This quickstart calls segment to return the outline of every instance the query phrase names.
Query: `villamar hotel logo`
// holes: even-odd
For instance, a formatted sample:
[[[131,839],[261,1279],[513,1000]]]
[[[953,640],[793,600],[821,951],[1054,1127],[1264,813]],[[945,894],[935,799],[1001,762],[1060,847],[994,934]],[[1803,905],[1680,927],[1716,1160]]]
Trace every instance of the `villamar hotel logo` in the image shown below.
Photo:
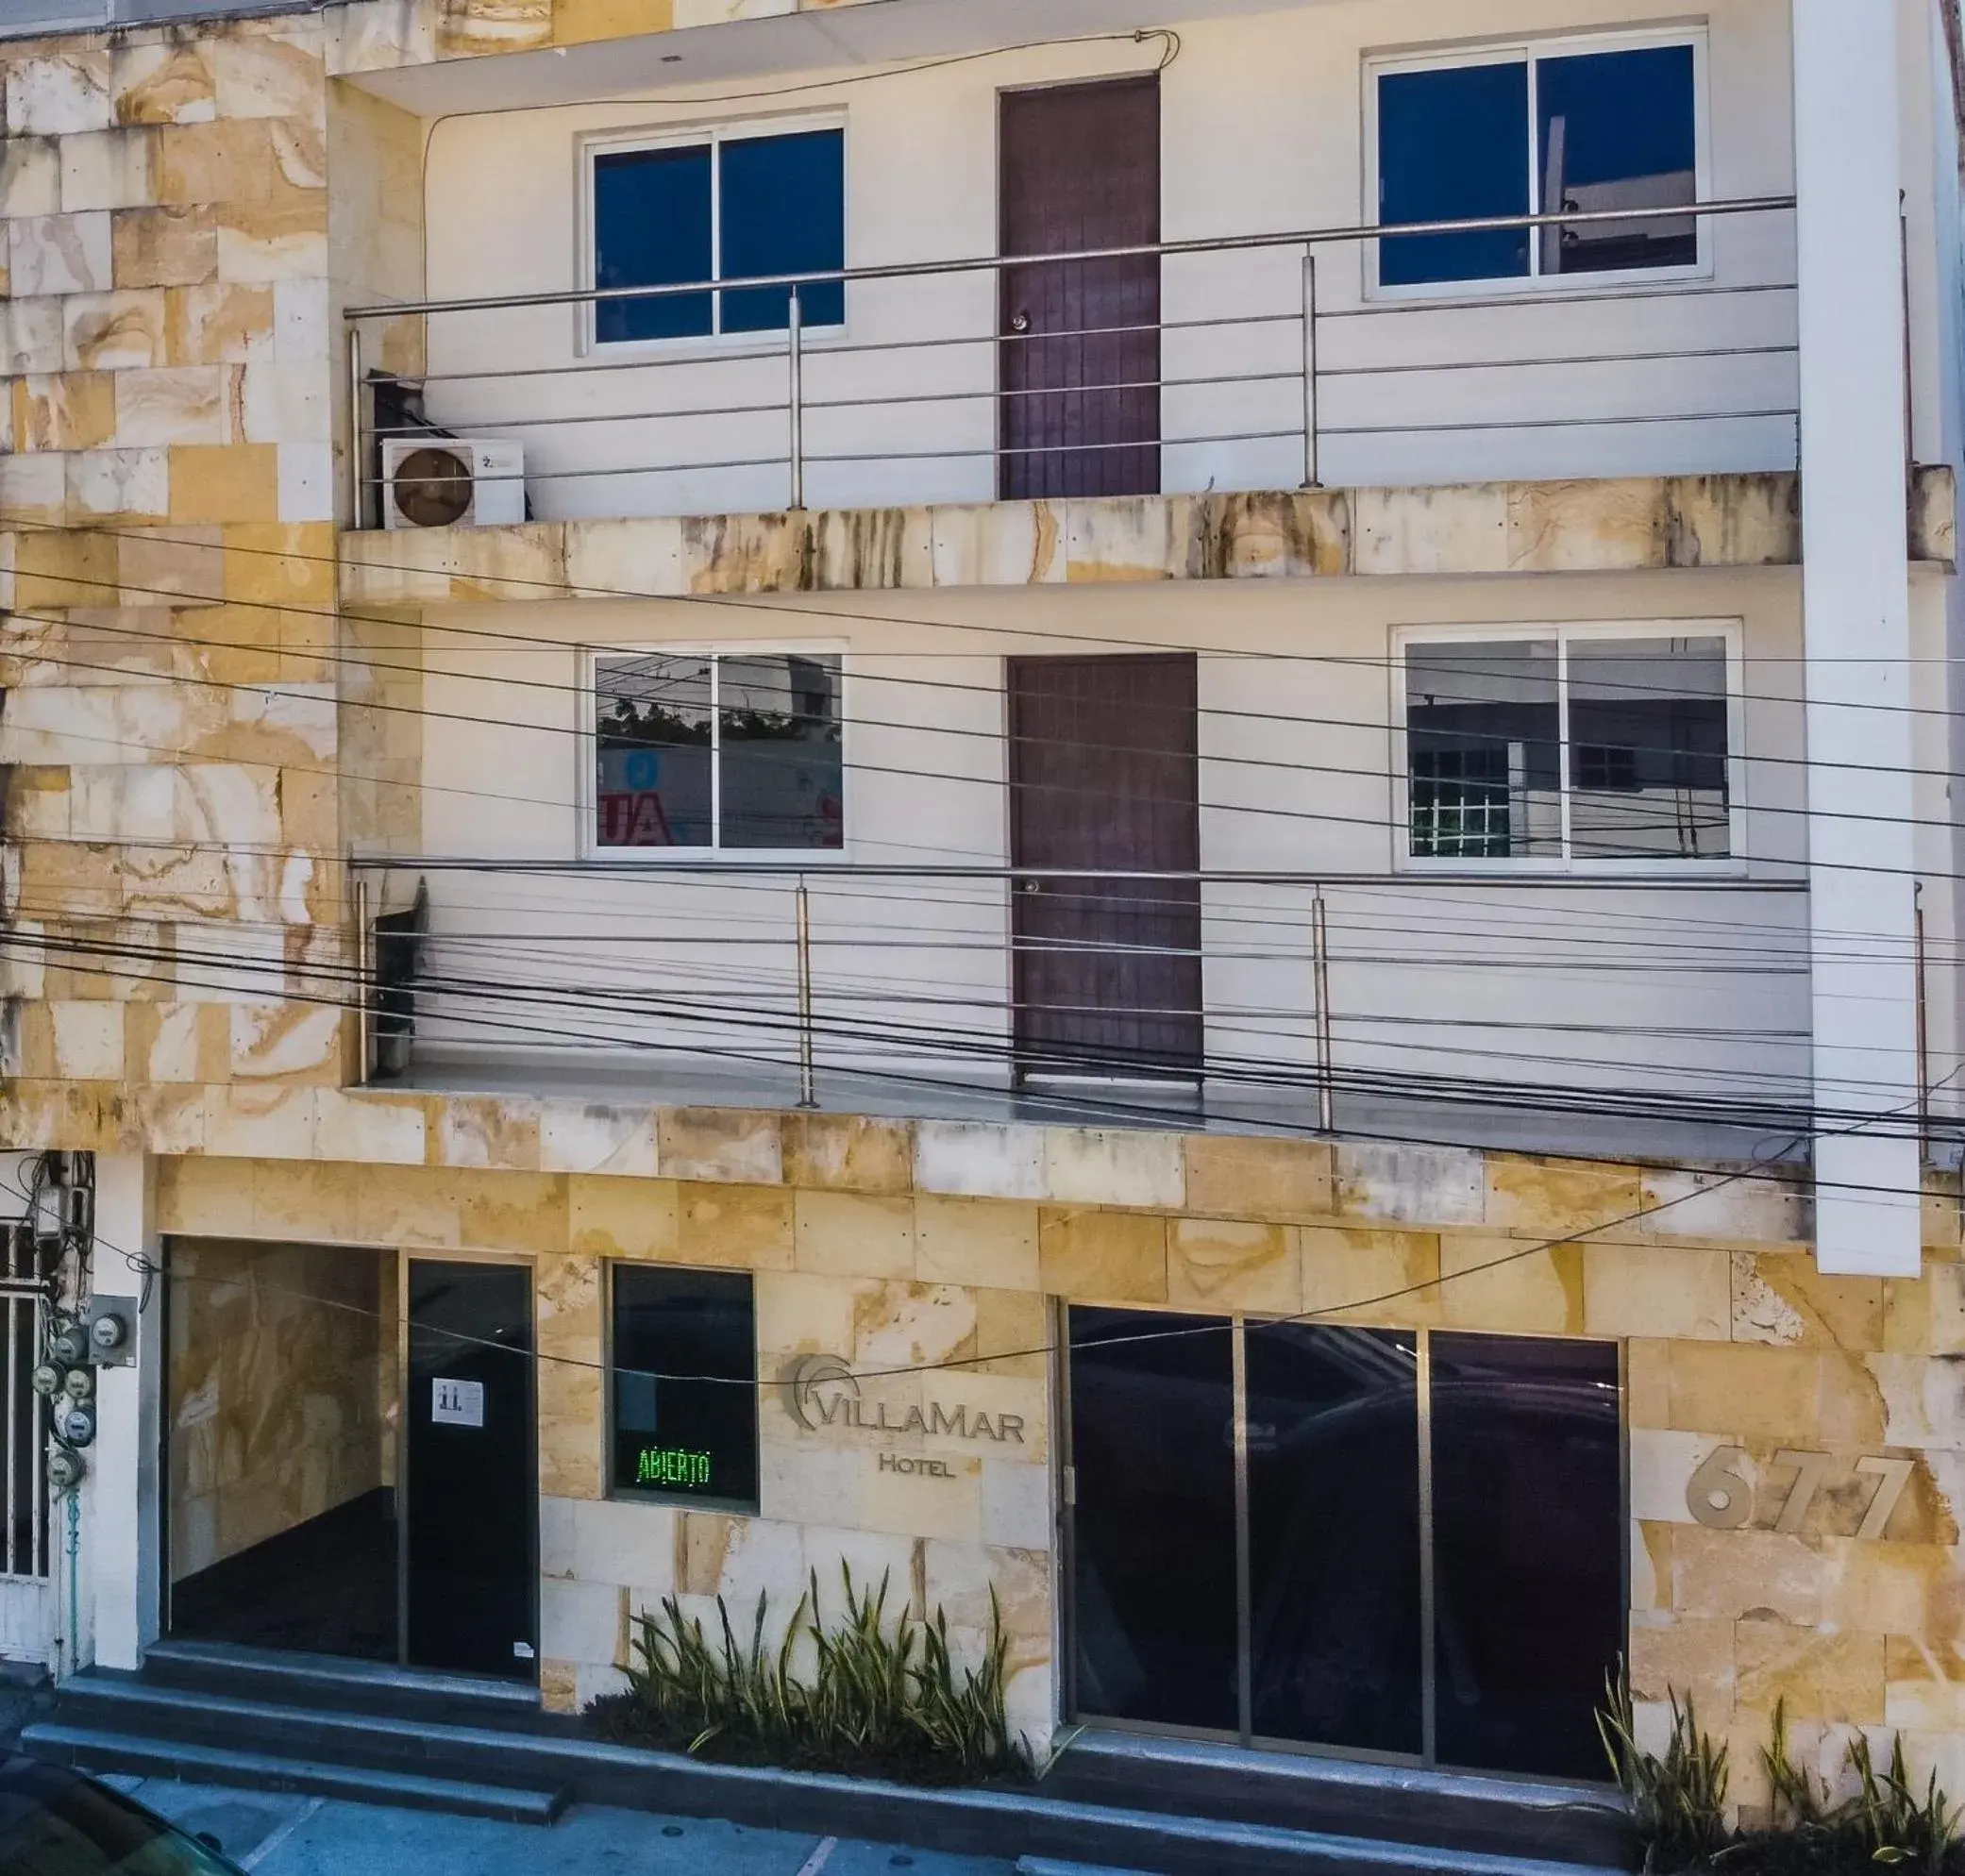
[[[867,1402],[863,1397],[860,1380],[841,1358],[828,1353],[798,1357],[784,1371],[783,1385],[790,1413],[799,1426],[810,1432],[835,1427],[874,1434],[924,1434],[967,1441],[1025,1444],[1024,1416],[961,1406],[949,1409],[938,1402],[911,1405],[897,1418],[885,1401]]]

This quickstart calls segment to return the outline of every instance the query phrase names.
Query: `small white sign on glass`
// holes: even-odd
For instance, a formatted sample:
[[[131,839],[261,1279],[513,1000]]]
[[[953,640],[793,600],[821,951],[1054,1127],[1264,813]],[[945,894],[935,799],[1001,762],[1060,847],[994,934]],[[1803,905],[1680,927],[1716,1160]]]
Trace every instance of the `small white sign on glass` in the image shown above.
[[[438,1378],[433,1381],[432,1424],[481,1428],[484,1424],[484,1385],[481,1382]]]

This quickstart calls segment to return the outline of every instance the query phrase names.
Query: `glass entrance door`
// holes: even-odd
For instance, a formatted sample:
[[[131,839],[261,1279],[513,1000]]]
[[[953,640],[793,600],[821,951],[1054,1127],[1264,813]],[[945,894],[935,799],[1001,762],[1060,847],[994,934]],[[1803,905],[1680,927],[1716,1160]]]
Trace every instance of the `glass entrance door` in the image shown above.
[[[406,1656],[411,1666],[524,1679],[536,1675],[536,1474],[530,1273],[525,1266],[415,1258],[409,1263],[405,1569]]]
[[[1596,1343],[1076,1309],[1069,1313],[1073,1717],[1468,1767],[1587,1778],[1603,1775],[1591,1715],[1622,1641],[1624,1599],[1621,1406],[1617,1348]]]

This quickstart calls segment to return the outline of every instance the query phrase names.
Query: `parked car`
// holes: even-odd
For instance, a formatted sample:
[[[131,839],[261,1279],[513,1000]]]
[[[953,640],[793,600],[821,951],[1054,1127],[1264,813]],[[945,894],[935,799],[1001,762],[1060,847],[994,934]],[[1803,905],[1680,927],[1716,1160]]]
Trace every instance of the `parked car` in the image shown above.
[[[21,1757],[0,1759],[0,1869],[8,1876],[244,1876],[238,1865],[225,1855],[215,1839],[193,1837],[115,1789],[85,1774]]]

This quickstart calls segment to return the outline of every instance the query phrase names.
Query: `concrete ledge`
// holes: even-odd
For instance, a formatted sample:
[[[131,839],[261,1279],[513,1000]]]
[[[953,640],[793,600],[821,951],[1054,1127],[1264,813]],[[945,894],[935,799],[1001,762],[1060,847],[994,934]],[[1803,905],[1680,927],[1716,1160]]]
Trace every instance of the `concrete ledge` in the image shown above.
[[[1634,571],[1798,564],[1801,553],[1799,478],[1789,472],[1745,475],[1137,497],[1094,500],[546,523],[496,528],[344,533],[340,538],[342,600],[349,606],[410,606],[466,602],[1064,585],[1084,583]],[[1906,550],[1911,560],[1952,567],[1957,554],[1954,473],[1943,465],[1915,471]]]

